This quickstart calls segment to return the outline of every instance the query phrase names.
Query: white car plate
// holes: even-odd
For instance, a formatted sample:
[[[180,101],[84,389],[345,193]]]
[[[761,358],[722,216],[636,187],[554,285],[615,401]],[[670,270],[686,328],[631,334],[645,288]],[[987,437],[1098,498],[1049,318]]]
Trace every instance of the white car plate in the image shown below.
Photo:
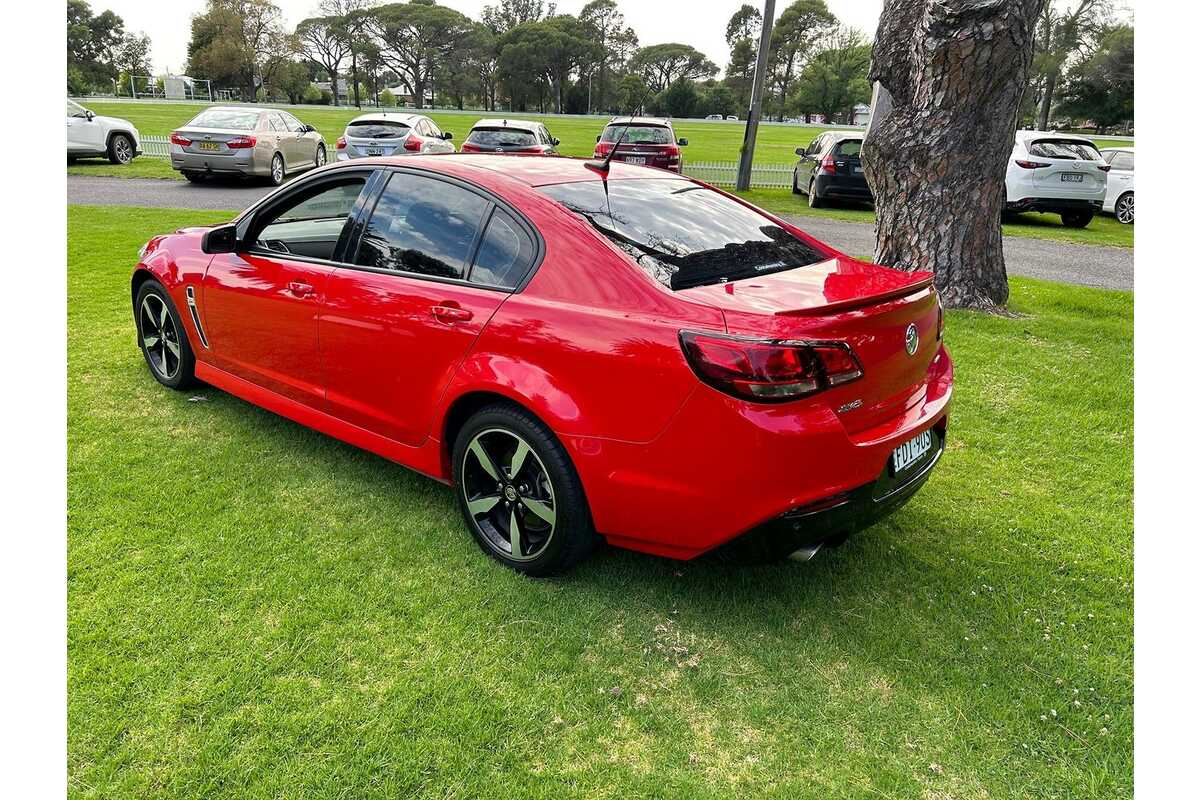
[[[1061,173],[1061,180],[1065,182],[1083,182],[1084,175],[1080,173]]]
[[[370,148],[365,151],[368,156],[382,156],[384,151],[380,148]]]
[[[858,166],[857,166],[852,169],[855,174],[862,173],[863,171],[862,167]]]
[[[635,165],[643,165],[647,162],[645,157],[627,157],[626,160],[627,163]]]
[[[927,430],[909,440],[894,449],[892,456],[894,473],[899,474],[906,469],[922,461],[923,457],[930,449],[933,442],[931,430]]]

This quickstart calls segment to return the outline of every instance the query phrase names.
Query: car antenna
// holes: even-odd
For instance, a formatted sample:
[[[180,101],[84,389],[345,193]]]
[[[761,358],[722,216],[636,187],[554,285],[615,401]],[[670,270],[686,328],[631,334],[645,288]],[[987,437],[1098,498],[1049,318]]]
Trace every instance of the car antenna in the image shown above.
[[[602,161],[591,160],[585,161],[585,166],[595,170],[606,176],[609,171],[611,161],[617,150],[624,139],[626,133],[633,123],[634,113],[637,109],[642,107],[650,92],[649,87],[637,105],[632,110],[625,125],[623,127],[620,135],[612,148]]]

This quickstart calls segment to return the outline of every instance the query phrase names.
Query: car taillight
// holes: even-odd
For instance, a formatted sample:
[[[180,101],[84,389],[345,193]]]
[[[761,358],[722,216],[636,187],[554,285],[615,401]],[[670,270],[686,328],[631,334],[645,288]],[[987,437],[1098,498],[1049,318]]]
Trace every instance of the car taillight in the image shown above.
[[[468,141],[464,141],[461,146],[460,149],[461,152],[479,152],[479,148],[474,144]]]
[[[942,341],[944,333],[944,305],[939,293],[935,292],[935,296],[937,299],[937,341]]]
[[[340,150],[346,149],[347,144],[344,135],[337,138],[335,145],[335,149]]]
[[[827,174],[836,174],[836,167],[832,155],[826,155],[820,163],[820,167],[821,171]]]
[[[171,144],[173,144],[185,147],[189,146],[193,141],[177,133],[173,132],[169,138]]]
[[[594,158],[601,158],[606,156],[614,148],[614,144],[610,142],[600,142],[595,147],[593,155]]]
[[[416,134],[410,134],[405,140],[403,147],[406,151],[416,152],[420,151],[423,142]]]
[[[667,157],[670,163],[676,163],[679,161],[681,153],[680,147],[676,145],[671,145],[664,148],[664,153]]]
[[[250,136],[238,136],[227,141],[226,146],[230,149],[245,149],[255,147],[257,142],[256,137]]]
[[[1051,166],[1049,163],[1016,159],[1015,163],[1019,166],[1026,169],[1036,169]]]
[[[703,382],[729,395],[757,402],[784,402],[799,399],[860,378],[864,372],[849,345],[843,342],[799,342],[770,340],[686,331],[680,331],[680,343],[689,365]]]

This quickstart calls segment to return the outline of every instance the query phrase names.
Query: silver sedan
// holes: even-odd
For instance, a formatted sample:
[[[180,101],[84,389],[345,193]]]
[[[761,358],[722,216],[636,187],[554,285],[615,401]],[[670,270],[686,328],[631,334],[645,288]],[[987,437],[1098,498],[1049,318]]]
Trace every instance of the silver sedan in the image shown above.
[[[276,109],[249,107],[210,107],[170,135],[170,164],[190,181],[197,182],[210,175],[217,174],[266,177],[275,185],[281,185],[288,174],[320,166],[327,162],[327,150],[323,139],[313,126],[304,124],[288,112]]]

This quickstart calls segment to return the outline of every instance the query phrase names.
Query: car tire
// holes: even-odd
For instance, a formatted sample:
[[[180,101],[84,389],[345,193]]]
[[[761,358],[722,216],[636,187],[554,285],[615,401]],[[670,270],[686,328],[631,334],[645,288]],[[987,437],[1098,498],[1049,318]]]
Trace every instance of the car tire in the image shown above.
[[[456,435],[451,458],[455,491],[465,523],[481,549],[508,567],[532,577],[562,573],[589,556],[599,538],[594,530],[583,487],[566,450],[546,425],[525,409],[511,403],[497,403],[485,407],[471,416]]]
[[[824,207],[825,203],[823,199],[818,196],[815,185],[815,178],[809,182],[807,196],[808,194],[808,204],[810,208],[817,209]]]
[[[271,161],[270,173],[268,179],[272,186],[279,186],[284,183],[286,176],[286,166],[283,158],[280,153],[275,153]]]
[[[182,171],[182,174],[185,179],[192,183],[201,183],[205,181],[207,176],[203,172],[187,171]]]
[[[111,163],[123,165],[128,164],[133,160],[136,154],[132,139],[127,135],[122,133],[118,133],[111,136],[108,143],[107,152],[107,156]]]
[[[1119,196],[1114,205],[1114,214],[1118,222],[1122,224],[1134,224],[1134,192],[1126,192]]]
[[[797,174],[795,170],[793,170],[792,185],[792,193],[796,195],[803,194],[798,184],[798,178]]]
[[[1085,228],[1094,217],[1094,213],[1089,211],[1074,211],[1070,212],[1065,212],[1061,214],[1062,223],[1065,227],[1072,228]]]
[[[320,144],[317,148],[314,159],[314,168],[318,168],[325,165],[327,162],[327,153],[324,144]]]
[[[134,306],[138,343],[151,374],[161,384],[172,389],[181,390],[195,384],[195,359],[187,334],[175,305],[164,287],[155,280],[147,280],[139,289],[136,296]]]

